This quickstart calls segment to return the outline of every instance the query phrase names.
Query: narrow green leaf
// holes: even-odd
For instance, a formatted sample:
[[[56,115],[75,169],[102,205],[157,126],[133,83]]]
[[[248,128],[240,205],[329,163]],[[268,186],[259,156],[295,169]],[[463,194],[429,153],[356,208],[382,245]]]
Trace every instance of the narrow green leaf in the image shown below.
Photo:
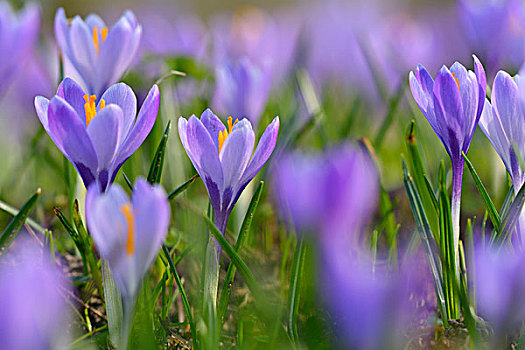
[[[290,279],[288,301],[288,320],[287,318],[288,333],[293,344],[299,345],[299,337],[297,328],[299,303],[300,299],[300,291],[303,274],[303,270],[306,253],[306,250],[304,237],[301,236],[295,251]]]
[[[422,203],[421,198],[418,193],[414,182],[408,171],[404,158],[402,162],[404,183],[417,227],[417,231],[419,234],[424,247],[427,259],[432,275],[438,303],[442,316],[444,324],[448,326],[443,284],[443,273],[441,267],[441,259],[437,248],[437,244],[427,219]]]
[[[196,179],[200,177],[199,174],[195,174],[195,175],[191,177],[191,178],[181,185],[172,191],[168,194],[168,200],[172,200],[173,199],[186,190]]]
[[[263,292],[252,273],[242,259],[235,250],[229,243],[219,230],[206,214],[203,214],[203,217],[210,231],[216,239],[230,259],[239,271],[245,282],[256,300],[264,304],[268,304],[265,296]]]
[[[122,172],[123,177],[127,185],[132,192],[133,190],[133,184],[131,180],[129,178],[125,173],[126,172]]]
[[[0,209],[10,215],[15,216],[21,211],[11,206],[4,202],[0,201]],[[44,236],[46,229],[44,228],[32,219],[29,216],[26,220],[26,223],[32,228]]]
[[[160,141],[158,146],[149,171],[147,179],[149,183],[160,183],[161,176],[163,168],[163,165],[165,154],[167,142],[171,126],[171,121],[168,121],[165,131]]]
[[[389,98],[388,104],[388,108],[385,116],[374,141],[374,145],[376,149],[380,148],[382,144],[387,132],[391,127],[393,121],[399,104],[405,92],[406,84],[402,82],[397,89],[394,95]]]
[[[0,235],[0,249],[2,250],[2,254],[4,254],[18,233],[32,211],[39,198],[41,193],[40,187],[32,197],[25,203],[17,214],[13,218],[6,227]]]
[[[179,275],[176,269],[176,267],[172,259],[169,250],[164,244],[162,248],[165,256],[168,262],[171,273],[174,277],[179,291],[190,327],[192,338],[193,348],[196,349],[198,348],[197,339],[197,334],[195,325],[192,314],[190,305],[183,285]]]
[[[493,243],[500,246],[509,238],[514,230],[522,209],[525,202],[525,186],[522,186],[516,196],[511,202],[507,211],[503,217],[502,222],[500,227],[500,231],[493,235]]]
[[[491,221],[496,231],[500,231],[499,230],[501,223],[500,217],[486,189],[474,168],[472,164],[464,152],[462,152],[465,162],[471,174],[477,189],[481,196]]]
[[[264,186],[264,182],[261,181],[255,191],[254,195],[253,195],[249,205],[239,232],[235,246],[235,251],[239,252],[242,247],[247,240],[253,218],[263,191]],[[219,302],[218,317],[221,328],[224,323],[226,313],[232,289],[232,285],[236,272],[236,268],[234,264],[230,263],[227,270],[223,286],[221,290],[221,294]]]

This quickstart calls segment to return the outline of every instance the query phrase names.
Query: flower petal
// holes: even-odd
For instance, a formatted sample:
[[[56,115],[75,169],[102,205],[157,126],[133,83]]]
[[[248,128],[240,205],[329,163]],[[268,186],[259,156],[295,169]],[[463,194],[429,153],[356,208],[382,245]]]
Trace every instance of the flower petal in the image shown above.
[[[218,139],[219,133],[226,129],[225,125],[222,122],[208,107],[202,114],[200,119],[203,124],[206,128],[211,136],[211,137],[215,144],[218,152]]]
[[[525,144],[525,137],[523,128],[516,126],[522,125],[524,113],[517,84],[513,80],[511,76],[505,72],[501,71],[498,72],[494,81],[492,93],[492,105],[500,119],[504,130],[506,130],[509,141],[520,145]]]
[[[512,173],[510,158],[510,153],[509,153],[511,145],[509,140],[502,125],[499,117],[488,100],[486,98],[482,114],[479,123],[481,129],[490,141],[500,156],[510,174]]]
[[[48,113],[49,100],[46,98],[42,96],[36,96],[34,102],[37,115],[47,133],[49,134]]]
[[[243,185],[240,182],[241,177],[245,170],[250,160],[253,150],[255,140],[255,136],[251,124],[248,119],[245,118],[236,124],[230,135],[226,139],[222,147],[219,157],[222,165],[224,180],[224,189],[231,188],[234,198],[237,189]]]
[[[121,138],[121,126],[123,118],[123,114],[122,109],[117,105],[111,104],[100,110],[90,123],[87,129],[87,131],[97,155],[98,163],[98,180],[103,191],[105,189],[109,181],[109,171],[116,154]]]
[[[66,77],[60,84],[57,90],[56,95],[62,97],[67,103],[71,105],[76,112],[79,117],[86,123],[85,108],[84,109],[85,100],[83,96],[86,94],[79,84],[76,83],[72,78]]]
[[[48,111],[48,120],[50,133],[54,141],[64,154],[75,166],[83,179],[84,183],[87,187],[95,180],[95,176],[98,166],[97,156],[95,150],[84,125],[71,106],[64,100],[60,97],[56,96],[50,100]]]
[[[127,135],[132,126],[136,116],[137,108],[137,99],[132,89],[127,85],[123,83],[119,83],[113,85],[107,89],[101,98],[105,101],[106,105],[111,104],[115,104],[119,106],[122,110],[123,114],[122,135]]]
[[[74,17],[69,32],[69,43],[71,50],[72,58],[72,62],[78,72],[83,78],[84,82],[87,84],[88,92],[97,94],[97,91],[93,90],[92,81],[90,77],[96,66],[96,55],[92,34],[87,26],[78,15]]]
[[[249,165],[242,176],[241,181],[241,186],[243,187],[247,185],[257,174],[264,165],[271,155],[275,147],[277,140],[279,129],[280,122],[279,117],[275,117],[274,119],[268,126],[261,137],[254,153],[251,161]]]
[[[487,83],[486,80],[486,76],[484,68],[477,56],[473,54],[475,73],[479,87],[478,89],[479,95],[477,115],[479,117],[482,111],[486,94],[486,87]]]

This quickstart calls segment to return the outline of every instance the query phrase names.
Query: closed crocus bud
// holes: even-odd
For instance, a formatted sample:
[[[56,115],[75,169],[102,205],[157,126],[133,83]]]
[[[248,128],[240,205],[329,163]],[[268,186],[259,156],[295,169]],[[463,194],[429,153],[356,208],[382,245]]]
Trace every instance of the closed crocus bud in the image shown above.
[[[462,152],[467,153],[475,130],[479,121],[484,105],[486,89],[486,78],[484,69],[477,57],[473,55],[475,72],[469,71],[462,65],[456,61],[450,68],[443,66],[436,76],[435,82],[423,66],[419,65],[415,73],[411,71],[409,77],[410,86],[414,99],[435,132],[441,140],[452,161],[452,190],[451,207],[456,263],[456,267],[459,268],[459,257],[458,253],[461,189],[464,165]]]
[[[4,1],[0,3],[0,51],[3,55],[0,55],[0,95],[2,95],[6,88],[9,86],[16,74],[23,70],[25,61],[29,58],[37,40],[40,26],[40,14],[38,8],[35,4],[28,4],[20,13],[15,14],[8,2]]]
[[[142,30],[135,17],[131,11],[126,11],[110,29],[98,15],[91,14],[84,20],[76,15],[70,22],[66,17],[64,9],[59,8],[55,17],[55,34],[58,45],[68,65],[72,66],[77,74],[81,77],[86,89],[89,94],[100,95],[111,85],[117,82],[131,63],[139,46]]]
[[[35,107],[39,118],[44,128],[56,145],[75,167],[81,176],[86,188],[93,183],[98,183],[100,190],[104,192],[109,184],[113,182],[118,171],[125,161],[135,152],[145,139],[151,130],[155,122],[159,107],[160,96],[157,85],[152,86],[137,116],[137,102],[135,94],[130,87],[123,83],[115,84],[105,91],[98,99],[96,95],[89,95],[72,79],[66,78],[60,85],[55,96],[50,100],[40,96],[35,97]]]
[[[224,233],[229,215],[243,190],[265,164],[271,155],[275,147],[279,129],[279,118],[275,117],[265,130],[254,152],[255,134],[249,119],[234,120],[229,116],[226,127],[223,123],[211,110],[207,109],[202,114],[200,119],[193,115],[187,121],[184,117],[179,118],[178,127],[180,139],[187,154],[198,173],[205,183],[213,210],[216,226]]]
[[[167,234],[170,218],[170,208],[165,191],[158,185],[150,185],[144,178],[139,178],[135,182],[131,200],[119,184],[113,184],[105,193],[101,193],[97,186],[91,186],[88,190],[86,198],[86,217],[89,230],[96,247],[103,259],[107,261],[125,302],[130,302],[134,300],[143,277],[157,256]]]
[[[257,125],[266,105],[270,91],[271,81],[270,71],[266,67],[254,65],[247,57],[243,57],[237,64],[227,63],[220,65],[216,68],[216,83],[214,100],[215,108],[224,113],[228,113],[237,118],[248,118],[253,125]]]
[[[0,260],[0,349],[32,350],[43,350],[65,348],[64,330],[67,326],[67,305],[65,297],[68,288],[64,280],[59,274],[55,266],[51,265],[49,257],[43,252],[41,247],[28,239],[17,239],[10,252]]]

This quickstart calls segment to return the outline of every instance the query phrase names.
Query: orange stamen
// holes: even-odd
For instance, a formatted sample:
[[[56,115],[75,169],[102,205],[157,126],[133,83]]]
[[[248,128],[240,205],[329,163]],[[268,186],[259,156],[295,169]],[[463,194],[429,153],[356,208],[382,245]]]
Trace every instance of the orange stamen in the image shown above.
[[[453,76],[458,86],[459,91],[460,90],[460,86],[458,78],[454,77],[457,75],[453,72],[452,71],[452,76]]]
[[[83,97],[86,103],[85,103],[84,107],[86,118],[86,126],[88,126],[91,121],[96,115],[97,113],[95,101],[96,101],[96,95],[89,95],[87,94],[83,96]],[[100,110],[105,107],[105,100],[101,98],[100,105],[99,111]]]
[[[124,205],[123,205],[121,209],[124,216],[126,220],[127,226],[127,232],[126,251],[127,255],[131,255],[133,254],[135,249],[134,236],[134,218],[133,216],[131,204],[129,202]]]
[[[224,130],[219,132],[218,140],[219,142],[219,154],[225,141],[229,134],[231,134],[233,127],[238,121],[238,119],[236,119],[233,123],[233,119],[230,115],[227,120],[227,128]]]
[[[99,33],[98,26],[94,26],[92,31],[93,41],[97,54],[100,54],[100,45],[102,45],[106,39],[108,34],[108,29],[109,28],[105,27],[100,30],[101,40],[99,44]]]

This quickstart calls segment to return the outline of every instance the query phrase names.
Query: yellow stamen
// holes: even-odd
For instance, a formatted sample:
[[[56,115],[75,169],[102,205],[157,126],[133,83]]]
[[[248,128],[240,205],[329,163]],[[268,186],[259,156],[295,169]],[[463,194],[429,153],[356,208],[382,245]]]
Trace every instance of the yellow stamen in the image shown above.
[[[238,119],[236,119],[233,123],[233,119],[230,115],[227,120],[227,128],[224,130],[219,132],[218,140],[219,142],[219,154],[225,141],[229,134],[231,134],[233,127],[238,121]]]
[[[92,31],[93,41],[97,54],[100,54],[100,45],[102,45],[106,39],[108,34],[108,29],[109,28],[105,27],[100,30],[101,40],[99,45],[99,33],[98,26],[94,26]]]
[[[96,95],[89,95],[87,94],[83,96],[83,97],[86,103],[85,103],[84,107],[86,118],[86,126],[88,126],[91,121],[96,115],[97,113],[95,101],[96,101]],[[105,100],[101,98],[99,111],[103,108],[105,107]]]
[[[459,91],[460,90],[460,86],[458,78],[454,77],[457,75],[453,72],[452,71],[452,76],[453,76],[458,86]]]
[[[129,202],[122,206],[121,210],[126,219],[127,227],[126,253],[129,255],[133,254],[135,249],[134,236],[134,218],[133,216],[131,204]]]

